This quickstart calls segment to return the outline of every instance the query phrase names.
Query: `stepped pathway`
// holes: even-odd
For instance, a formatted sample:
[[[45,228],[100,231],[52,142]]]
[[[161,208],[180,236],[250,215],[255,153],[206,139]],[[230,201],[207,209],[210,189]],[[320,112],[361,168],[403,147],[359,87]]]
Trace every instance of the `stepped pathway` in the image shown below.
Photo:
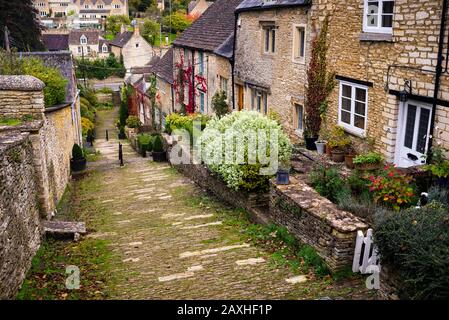
[[[95,179],[100,186],[90,198],[102,209],[101,223],[87,237],[108,240],[114,253],[111,268],[117,279],[111,289],[111,298],[124,299],[247,299],[318,298],[324,296],[338,296],[349,295],[352,288],[341,289],[326,285],[323,280],[309,280],[303,283],[304,277],[295,277],[286,267],[276,268],[270,260],[270,253],[243,241],[239,230],[223,222],[226,208],[218,203],[213,205],[200,203],[198,196],[205,194],[190,181],[170,167],[167,163],[155,163],[140,157],[124,142],[125,167],[119,167],[117,157],[118,143],[113,128],[115,111],[104,111],[99,113],[98,138],[94,145],[101,153],[101,160],[90,164],[90,168],[101,169],[92,176],[84,179]],[[110,133],[108,142],[102,134],[107,127]]]

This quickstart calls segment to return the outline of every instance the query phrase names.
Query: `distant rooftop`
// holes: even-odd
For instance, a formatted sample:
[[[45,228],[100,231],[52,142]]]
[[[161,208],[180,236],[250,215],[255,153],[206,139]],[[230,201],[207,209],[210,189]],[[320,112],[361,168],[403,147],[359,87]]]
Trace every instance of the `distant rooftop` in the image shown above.
[[[312,0],[276,0],[272,1],[256,0],[243,0],[243,2],[237,7],[236,11],[240,12],[242,11],[246,11],[261,10],[278,8],[287,7],[292,7],[297,6],[308,5],[312,3]]]

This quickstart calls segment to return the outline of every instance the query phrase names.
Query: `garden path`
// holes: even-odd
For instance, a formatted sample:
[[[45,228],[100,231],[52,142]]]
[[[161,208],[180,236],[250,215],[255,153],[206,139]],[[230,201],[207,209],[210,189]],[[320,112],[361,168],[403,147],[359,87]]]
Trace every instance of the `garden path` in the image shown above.
[[[124,141],[125,167],[119,167],[117,158],[118,144],[113,128],[116,111],[101,111],[99,115],[98,137],[94,146],[102,153],[99,160],[88,165],[96,171],[83,179],[91,179],[96,186],[94,194],[81,191],[77,196],[88,198],[91,204],[101,208],[101,216],[94,217],[94,230],[87,237],[106,240],[112,249],[111,271],[117,281],[109,288],[111,298],[126,299],[314,299],[326,296],[358,298],[360,278],[357,283],[347,283],[343,286],[337,286],[325,279],[308,279],[303,275],[293,274],[289,268],[274,264],[271,253],[253,244],[244,241],[240,229],[231,223],[226,215],[231,210],[210,197],[166,163],[155,163],[146,158],[142,158]],[[109,141],[105,141],[103,133],[109,128]]]

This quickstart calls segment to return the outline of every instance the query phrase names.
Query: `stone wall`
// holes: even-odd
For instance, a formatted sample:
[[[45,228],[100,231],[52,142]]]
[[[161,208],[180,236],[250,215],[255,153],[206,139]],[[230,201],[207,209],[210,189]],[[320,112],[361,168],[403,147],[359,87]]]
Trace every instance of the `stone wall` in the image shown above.
[[[332,270],[337,270],[352,264],[354,253],[356,234],[358,230],[366,230],[368,227],[365,223],[351,213],[339,210],[335,205],[327,199],[321,196],[304,182],[291,177],[290,185],[277,185],[271,182],[270,187],[270,214],[272,219],[277,223],[286,227],[297,239],[314,247],[318,253],[326,262]]]
[[[28,133],[21,133],[19,131],[0,134],[0,299],[13,299],[19,289],[29,267],[32,259],[40,244],[42,232],[39,216],[38,187],[33,156],[33,148]]]

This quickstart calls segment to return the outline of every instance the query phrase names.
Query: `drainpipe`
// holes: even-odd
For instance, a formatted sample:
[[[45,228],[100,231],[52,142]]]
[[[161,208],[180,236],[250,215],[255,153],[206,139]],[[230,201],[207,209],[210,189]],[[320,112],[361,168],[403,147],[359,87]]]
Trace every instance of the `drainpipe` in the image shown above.
[[[441,73],[442,75],[442,66],[444,58],[443,59],[444,42],[446,22],[446,18],[448,10],[448,0],[443,0],[443,4],[441,20],[438,50],[438,56],[437,61],[435,82],[431,121],[430,133],[431,137],[429,140],[428,149],[427,159],[427,163],[431,162],[432,155],[431,151],[433,143],[434,137],[433,131],[434,132],[437,102],[439,92]]]
[[[237,36],[237,26],[239,14],[238,12],[235,12],[234,34],[233,55],[232,53],[231,62],[231,68],[232,96],[232,104],[233,110],[236,110],[235,99],[235,74],[234,76],[235,68],[235,55]]]

